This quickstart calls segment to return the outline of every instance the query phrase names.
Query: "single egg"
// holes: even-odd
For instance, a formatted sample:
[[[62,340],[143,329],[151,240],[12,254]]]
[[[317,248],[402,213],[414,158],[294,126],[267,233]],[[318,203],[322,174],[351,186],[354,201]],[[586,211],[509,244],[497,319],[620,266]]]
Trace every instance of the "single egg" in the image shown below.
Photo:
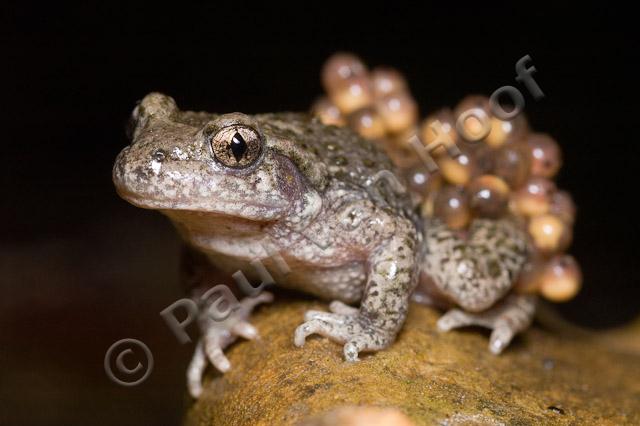
[[[357,110],[371,105],[374,99],[370,80],[365,76],[356,76],[340,82],[342,83],[328,94],[333,103],[340,109],[343,114],[349,114]]]
[[[555,140],[546,134],[536,133],[531,133],[526,139],[527,146],[529,147],[531,155],[530,171],[531,175],[549,178],[554,177],[562,165],[562,158],[561,151]]]
[[[424,165],[420,164],[419,165],[409,168],[405,174],[410,189],[414,192],[423,196],[425,196],[430,192],[434,192],[441,186],[442,178],[438,172],[430,173]]]
[[[448,186],[441,189],[436,196],[434,204],[434,214],[441,219],[452,229],[456,230],[465,228],[471,220],[471,214],[468,203],[467,197],[463,188],[454,186]]]
[[[328,125],[342,126],[345,124],[345,120],[340,111],[338,107],[334,104],[326,97],[320,97],[312,106],[311,112],[314,116],[318,117],[323,124]]]
[[[493,175],[481,175],[471,181],[467,190],[469,197],[469,203],[474,212],[483,217],[491,217],[495,218],[500,216],[504,212],[508,202],[509,196],[509,186],[500,178]]]
[[[386,133],[382,119],[375,109],[371,108],[363,108],[351,114],[348,121],[351,128],[365,138],[370,139],[376,139],[384,137]]]
[[[552,195],[556,190],[555,184],[551,181],[547,179],[538,177],[532,177],[519,189],[511,194],[510,207],[514,213],[525,216],[535,216],[544,214],[548,212],[550,207],[550,200]]]
[[[531,218],[528,226],[528,230],[533,240],[534,246],[544,254],[552,254],[566,249],[571,241],[571,228],[566,224],[557,216],[550,214],[542,214]]]
[[[486,143],[493,148],[498,148],[509,141],[514,141],[523,137],[526,133],[528,129],[528,125],[524,117],[521,113],[512,120],[504,121],[494,117],[490,118],[491,126],[491,130],[485,139]]]
[[[441,136],[440,140],[443,140],[442,136],[446,135],[454,145],[458,141],[458,136],[455,127],[455,121],[453,113],[450,109],[446,108],[437,111],[433,114],[429,115],[422,123],[420,127],[420,137],[421,141],[425,147],[435,141],[438,136]],[[438,147],[429,154],[434,157],[444,154],[446,152],[445,147]]]
[[[546,264],[540,280],[540,293],[547,299],[554,302],[563,302],[572,299],[580,290],[582,283],[582,274],[579,266],[576,260],[570,255],[565,254],[554,257]]]
[[[407,84],[405,79],[400,72],[392,68],[386,67],[378,67],[373,70],[371,74],[371,78],[373,85],[374,95],[380,98],[399,91],[407,91]]]
[[[466,185],[471,179],[475,171],[474,164],[474,160],[470,153],[463,151],[461,154],[454,158],[449,157],[448,155],[444,155],[438,158],[437,161],[438,166],[443,177],[452,184],[457,185]]]
[[[529,176],[530,159],[529,154],[524,145],[517,143],[507,143],[496,151],[493,157],[493,173],[501,178],[513,189],[518,189],[524,184]]]
[[[339,52],[331,56],[324,64],[321,73],[321,78],[324,88],[327,93],[331,93],[343,86],[346,81],[355,77],[364,77],[367,73],[367,69],[364,63],[356,56],[350,53]]]
[[[471,142],[476,142],[484,139],[491,133],[491,118],[489,98],[479,95],[472,95],[463,99],[454,109],[454,114],[457,132],[465,140]]]
[[[415,101],[407,91],[400,91],[394,92],[381,98],[376,101],[376,108],[383,120],[388,131],[392,133],[401,133],[415,125],[418,117],[418,109]]]

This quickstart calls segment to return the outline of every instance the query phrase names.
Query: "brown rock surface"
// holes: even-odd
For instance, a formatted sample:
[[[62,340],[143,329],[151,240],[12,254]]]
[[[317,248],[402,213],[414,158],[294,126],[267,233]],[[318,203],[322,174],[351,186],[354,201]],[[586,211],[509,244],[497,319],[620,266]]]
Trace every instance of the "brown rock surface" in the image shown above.
[[[395,408],[417,424],[467,425],[486,424],[532,425],[537,424],[640,424],[640,356],[632,350],[633,346],[613,345],[611,338],[584,334],[568,336],[533,328],[520,337],[500,357],[492,356],[487,349],[487,334],[474,329],[440,334],[435,330],[436,311],[416,305],[412,306],[408,320],[397,341],[390,349],[370,355],[364,354],[358,363],[345,363],[342,357],[342,347],[321,337],[310,337],[303,349],[295,348],[292,343],[293,330],[301,323],[304,311],[311,308],[327,308],[319,303],[286,301],[261,308],[252,320],[263,336],[259,342],[238,342],[227,352],[233,367],[226,375],[208,375],[203,396],[191,406],[186,419],[186,425],[282,425],[303,423],[343,406],[363,406]],[[639,334],[620,334],[627,340]]]

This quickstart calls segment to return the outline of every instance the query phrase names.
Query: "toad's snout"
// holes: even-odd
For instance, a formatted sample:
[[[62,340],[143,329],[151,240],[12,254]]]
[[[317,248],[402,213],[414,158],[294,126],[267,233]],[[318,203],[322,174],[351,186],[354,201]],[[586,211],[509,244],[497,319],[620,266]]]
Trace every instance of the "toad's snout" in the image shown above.
[[[154,194],[159,193],[158,182],[158,178],[162,170],[162,165],[167,155],[163,152],[155,152],[144,159],[140,159],[135,153],[131,146],[127,146],[118,155],[115,161],[113,170],[112,177],[116,190],[121,197],[134,204],[145,207],[146,202],[154,198]]]

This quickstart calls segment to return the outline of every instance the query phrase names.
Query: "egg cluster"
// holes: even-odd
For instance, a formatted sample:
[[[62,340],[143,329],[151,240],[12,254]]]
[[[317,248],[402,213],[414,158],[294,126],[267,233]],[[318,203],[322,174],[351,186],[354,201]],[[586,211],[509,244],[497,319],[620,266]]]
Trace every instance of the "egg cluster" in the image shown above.
[[[311,112],[326,124],[349,127],[382,147],[406,176],[412,191],[420,201],[421,214],[426,217],[437,217],[462,235],[473,218],[510,218],[527,230],[533,250],[516,286],[516,292],[538,293],[550,300],[558,302],[573,299],[581,286],[581,272],[576,260],[565,252],[571,243],[576,210],[570,194],[557,188],[553,180],[562,165],[562,155],[557,143],[550,135],[532,132],[523,113],[508,121],[492,116],[489,99],[483,96],[468,96],[453,109],[446,108],[435,112],[419,123],[418,107],[402,74],[393,68],[381,67],[371,70],[356,56],[346,53],[337,53],[328,59],[322,70],[322,84],[327,94],[314,103]],[[439,132],[445,132],[460,152],[454,158],[442,145],[429,153],[439,168],[431,174],[409,141],[416,134],[425,147],[436,139],[435,123]]]

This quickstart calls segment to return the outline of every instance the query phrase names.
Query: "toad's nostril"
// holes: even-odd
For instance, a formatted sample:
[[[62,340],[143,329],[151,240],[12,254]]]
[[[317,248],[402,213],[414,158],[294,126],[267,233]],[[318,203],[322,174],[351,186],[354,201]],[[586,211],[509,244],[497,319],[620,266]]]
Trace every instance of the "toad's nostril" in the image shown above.
[[[164,150],[158,149],[160,150],[155,151],[152,156],[153,160],[159,162],[163,162],[166,158],[166,153]]]

